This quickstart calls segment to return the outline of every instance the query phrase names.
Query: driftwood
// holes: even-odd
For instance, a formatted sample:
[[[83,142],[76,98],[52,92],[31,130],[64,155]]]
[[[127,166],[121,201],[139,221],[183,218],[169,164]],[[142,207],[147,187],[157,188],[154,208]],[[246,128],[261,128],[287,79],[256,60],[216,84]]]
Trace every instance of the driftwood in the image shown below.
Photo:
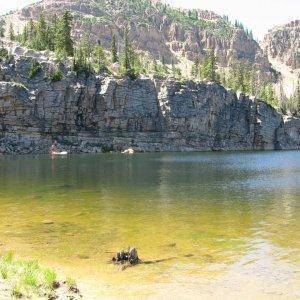
[[[125,270],[128,268],[139,264],[143,264],[147,265],[165,262],[171,260],[176,259],[176,257],[172,257],[164,259],[161,259],[146,261],[141,260],[138,256],[137,250],[134,248],[129,248],[128,251],[124,251],[124,250],[119,252],[114,256],[110,262],[111,262],[117,265],[121,265],[122,266],[121,270]]]
[[[127,264],[127,267],[135,265],[141,262],[138,256],[138,254],[136,248],[129,248],[128,251],[123,251],[116,253],[116,254],[112,259],[113,263],[118,264]]]

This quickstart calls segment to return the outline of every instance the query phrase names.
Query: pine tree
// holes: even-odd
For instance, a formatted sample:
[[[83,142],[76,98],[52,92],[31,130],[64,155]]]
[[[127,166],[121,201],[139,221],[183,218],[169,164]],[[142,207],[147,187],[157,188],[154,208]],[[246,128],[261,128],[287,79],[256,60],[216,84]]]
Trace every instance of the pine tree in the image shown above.
[[[255,69],[250,66],[249,64],[243,63],[237,61],[232,64],[229,71],[229,74],[227,82],[228,87],[234,90],[235,91],[239,91],[244,93],[253,94],[255,95],[254,91],[256,82],[254,81]]]
[[[58,19],[57,15],[54,15],[51,20],[51,22],[48,26],[48,30],[47,34],[48,40],[48,49],[52,51],[55,51],[55,40],[56,34],[58,30]]]
[[[194,78],[198,78],[200,75],[200,60],[198,56],[197,56],[194,63],[192,67],[191,74]]]
[[[4,24],[1,24],[0,22],[0,38],[3,38],[5,35]]]
[[[158,62],[155,60],[154,59],[153,66],[153,70],[155,75],[160,77],[164,77],[168,75],[169,74],[169,70],[166,64],[162,62]]]
[[[296,112],[298,116],[300,113],[300,77],[299,75],[298,82],[295,94],[294,93],[294,98],[296,105]]]
[[[45,50],[48,48],[49,42],[47,35],[48,31],[48,26],[45,20],[44,14],[45,13],[41,12],[39,19],[36,26],[36,30],[35,47],[36,50]]]
[[[172,68],[171,72],[173,77],[177,79],[180,79],[182,75],[182,72],[180,68],[179,67],[175,67],[177,66],[173,63],[172,64]]]
[[[28,35],[28,30],[27,26],[25,26],[21,35],[21,44],[26,45],[26,42],[27,44],[29,33]]]
[[[97,72],[100,72],[107,71],[107,66],[106,55],[103,48],[100,43],[99,41],[98,44],[99,45],[94,46],[93,53],[93,59],[95,63]]]
[[[274,107],[277,107],[279,102],[274,89],[273,85],[270,83],[265,85],[264,85],[262,89],[260,94],[260,98],[270,105]]]
[[[201,69],[201,78],[203,79],[207,79],[210,81],[215,82],[219,82],[218,73],[217,75],[216,68],[217,70],[216,61],[216,57],[213,49],[210,49],[208,55],[204,61],[203,65]]]
[[[220,83],[223,87],[226,87],[227,85],[227,80],[225,71],[222,69],[221,69],[219,73]]]
[[[28,28],[28,39],[32,44],[32,42],[35,38],[36,34],[36,30],[35,25],[32,19],[31,18],[27,26]]]
[[[78,74],[82,73],[86,73],[88,71],[87,69],[88,63],[88,59],[86,55],[86,52],[85,47],[83,42],[80,42],[75,49],[74,54],[73,68],[76,73]]]
[[[37,37],[35,24],[34,23],[32,19],[31,18],[27,25],[24,28],[20,38],[20,43],[25,46],[31,48],[36,49],[37,45],[37,40],[36,42]]]
[[[71,29],[72,17],[69,11],[66,11],[59,19],[58,21],[55,39],[55,51],[59,54],[61,54],[69,56],[73,56],[74,54],[74,45],[73,41],[71,37]]]
[[[111,55],[112,63],[114,63],[118,62],[119,58],[118,57],[117,42],[115,33],[112,34],[111,49]]]
[[[124,51],[123,66],[125,70],[125,72],[130,72],[131,68],[131,56],[130,58],[131,52],[131,45],[129,39],[129,33],[128,29],[125,30],[124,43]]]
[[[124,48],[122,57],[121,68],[121,73],[126,76],[130,77],[131,79],[135,79],[138,75],[138,74],[135,69],[135,63],[136,57],[137,57],[132,44],[129,37],[129,31],[127,28],[124,33]]]
[[[291,104],[292,108],[291,110],[293,114],[299,116],[300,114],[300,76],[299,76],[296,88],[294,93],[292,97],[291,98],[292,106]]]
[[[12,23],[10,23],[9,32],[9,39],[12,41],[16,40],[15,39],[15,35]]]

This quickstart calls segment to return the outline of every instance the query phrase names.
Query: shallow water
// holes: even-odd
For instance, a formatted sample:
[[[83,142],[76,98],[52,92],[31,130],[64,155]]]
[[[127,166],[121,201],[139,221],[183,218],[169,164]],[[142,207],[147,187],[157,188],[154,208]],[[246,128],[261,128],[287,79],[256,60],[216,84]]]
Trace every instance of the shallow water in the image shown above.
[[[34,258],[66,275],[74,277],[95,295],[118,296],[155,296],[164,298],[164,293],[186,294],[185,289],[197,291],[196,295],[215,295],[222,284],[232,291],[234,286],[244,287],[243,281],[257,287],[256,295],[299,296],[300,232],[300,151],[285,152],[156,154],[139,154],[129,157],[115,154],[101,155],[73,155],[52,159],[48,156],[0,157],[0,250],[13,250],[20,256]],[[114,252],[130,245],[138,248],[140,258],[149,263],[122,271],[118,267],[108,263]],[[260,278],[267,285],[261,292],[256,282]],[[202,284],[207,290],[197,290]]]

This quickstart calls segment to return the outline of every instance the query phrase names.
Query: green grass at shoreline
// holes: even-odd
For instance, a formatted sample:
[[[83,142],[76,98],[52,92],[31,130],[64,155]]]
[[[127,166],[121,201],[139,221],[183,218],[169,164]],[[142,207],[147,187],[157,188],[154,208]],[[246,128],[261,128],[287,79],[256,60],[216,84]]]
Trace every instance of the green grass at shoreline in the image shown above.
[[[61,283],[57,281],[57,274],[52,269],[41,267],[37,261],[28,261],[17,258],[13,255],[13,252],[9,251],[0,256],[0,278],[4,281],[5,285],[9,288],[11,297],[20,298],[32,298],[41,297],[50,298],[55,295],[55,290],[61,286]],[[72,286],[68,285],[69,279],[65,283],[70,291],[72,287],[76,287],[76,283],[72,279]]]

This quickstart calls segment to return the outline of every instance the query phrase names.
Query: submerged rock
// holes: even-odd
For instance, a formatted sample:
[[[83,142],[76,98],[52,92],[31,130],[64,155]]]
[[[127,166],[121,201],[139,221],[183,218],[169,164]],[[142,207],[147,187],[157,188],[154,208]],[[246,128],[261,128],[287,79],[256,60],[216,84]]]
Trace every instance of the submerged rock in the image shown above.
[[[46,220],[42,221],[42,224],[46,225],[50,225],[54,224],[54,221],[50,220]]]

